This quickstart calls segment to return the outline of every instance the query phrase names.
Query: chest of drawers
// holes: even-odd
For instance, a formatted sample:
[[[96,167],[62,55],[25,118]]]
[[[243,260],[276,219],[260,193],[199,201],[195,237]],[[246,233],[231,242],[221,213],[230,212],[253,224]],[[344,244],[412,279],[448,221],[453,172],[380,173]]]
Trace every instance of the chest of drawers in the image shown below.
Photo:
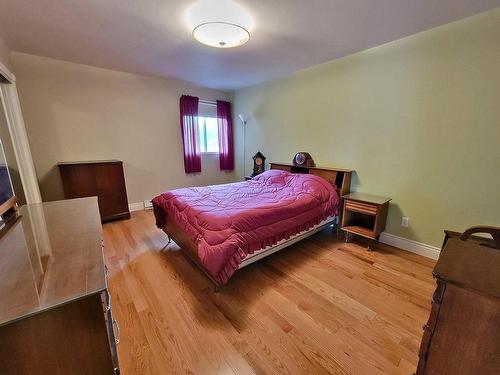
[[[0,234],[0,375],[47,374],[114,374],[119,373],[116,345],[119,339],[117,322],[113,318],[107,283],[107,273],[103,258],[102,228],[96,197],[22,206],[18,211],[17,220],[10,221]]]
[[[467,231],[463,234],[447,231],[444,245],[433,273],[437,281],[437,287],[433,296],[431,313],[424,330],[416,375],[437,374],[469,375],[473,374],[492,375],[500,375],[500,228],[479,228]],[[478,237],[469,237],[472,232],[488,230],[496,240],[488,240]]]

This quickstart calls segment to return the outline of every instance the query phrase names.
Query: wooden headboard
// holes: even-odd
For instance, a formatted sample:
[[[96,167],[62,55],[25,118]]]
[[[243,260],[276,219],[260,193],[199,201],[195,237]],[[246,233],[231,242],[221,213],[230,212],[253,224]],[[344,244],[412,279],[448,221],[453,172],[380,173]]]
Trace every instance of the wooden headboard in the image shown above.
[[[287,171],[293,173],[312,174],[323,178],[332,184],[336,185],[339,196],[342,197],[350,192],[351,177],[353,170],[339,168],[319,167],[302,167],[287,163],[280,163],[272,162],[270,165],[270,169],[275,169]]]

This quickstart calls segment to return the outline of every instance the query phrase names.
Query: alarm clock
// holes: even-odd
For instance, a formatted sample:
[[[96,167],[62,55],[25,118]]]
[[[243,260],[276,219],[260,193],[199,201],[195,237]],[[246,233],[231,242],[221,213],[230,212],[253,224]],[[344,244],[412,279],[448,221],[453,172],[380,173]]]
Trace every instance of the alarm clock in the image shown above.
[[[314,161],[309,153],[305,152],[298,152],[294,157],[292,162],[294,166],[305,167],[314,167],[315,165]]]
[[[265,157],[259,150],[253,157],[254,164],[253,171],[251,177],[254,177],[264,172],[265,164]]]

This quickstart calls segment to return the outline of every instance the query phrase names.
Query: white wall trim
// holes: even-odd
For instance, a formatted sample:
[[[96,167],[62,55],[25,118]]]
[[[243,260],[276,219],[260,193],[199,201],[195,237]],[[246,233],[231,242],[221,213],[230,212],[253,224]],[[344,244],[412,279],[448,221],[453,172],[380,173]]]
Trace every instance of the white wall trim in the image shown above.
[[[19,172],[27,203],[39,203],[42,201],[38,183],[29,144],[24,121],[19,100],[15,79],[9,84],[0,84],[0,98],[5,111],[6,119],[14,150],[14,152],[19,168]],[[6,68],[1,66],[2,69]]]
[[[137,211],[144,210],[144,203],[142,202],[139,202],[135,203],[130,203],[129,206],[129,211]]]
[[[440,248],[419,242],[411,240],[401,237],[390,234],[386,232],[382,232],[379,241],[386,244],[420,255],[433,259],[438,259],[440,252]]]

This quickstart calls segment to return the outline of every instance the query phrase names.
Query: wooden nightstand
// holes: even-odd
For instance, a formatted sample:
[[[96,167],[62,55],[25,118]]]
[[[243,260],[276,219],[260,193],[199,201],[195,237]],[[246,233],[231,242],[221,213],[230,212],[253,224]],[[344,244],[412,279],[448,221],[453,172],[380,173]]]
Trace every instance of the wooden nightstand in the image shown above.
[[[346,232],[346,239],[347,243],[351,239],[353,235],[358,235],[378,242],[380,234],[384,230],[386,222],[387,214],[390,198],[381,197],[357,192],[343,196],[344,202],[341,229]]]

